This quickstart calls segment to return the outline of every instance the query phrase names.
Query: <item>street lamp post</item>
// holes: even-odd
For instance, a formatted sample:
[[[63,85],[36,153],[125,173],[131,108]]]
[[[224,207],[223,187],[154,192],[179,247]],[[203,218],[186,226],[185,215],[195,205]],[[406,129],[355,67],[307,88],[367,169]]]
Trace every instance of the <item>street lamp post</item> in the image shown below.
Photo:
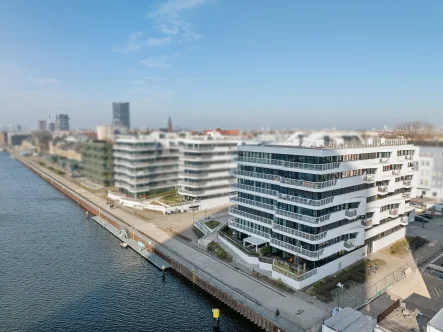
[[[340,298],[340,290],[338,290],[338,302],[337,307],[339,312],[340,310],[339,302]],[[342,290],[344,286],[343,284],[339,282],[337,285],[337,287],[341,288]]]

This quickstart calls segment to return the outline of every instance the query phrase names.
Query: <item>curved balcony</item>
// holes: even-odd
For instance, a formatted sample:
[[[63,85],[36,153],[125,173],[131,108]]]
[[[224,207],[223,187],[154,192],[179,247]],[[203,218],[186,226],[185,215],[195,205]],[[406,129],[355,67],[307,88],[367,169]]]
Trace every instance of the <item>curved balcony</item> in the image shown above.
[[[404,180],[403,183],[403,185],[407,187],[411,187],[412,185],[412,181],[410,180]]]
[[[321,249],[317,251],[311,251],[288,243],[277,239],[272,237],[270,243],[274,246],[279,247],[283,250],[286,250],[296,255],[301,255],[305,256],[309,259],[310,258],[317,258],[317,259],[323,254],[324,250],[325,249]]]
[[[275,209],[275,215],[280,216],[291,219],[295,221],[303,221],[314,224],[318,224],[322,222],[326,221],[330,219],[331,214],[329,214],[319,217],[314,217],[300,214],[280,209]]]
[[[281,200],[292,203],[302,204],[312,206],[321,206],[332,203],[334,199],[334,197],[329,197],[324,199],[316,200],[289,195],[283,194],[278,194],[278,199]]]
[[[154,177],[148,177],[144,178],[140,177],[132,177],[120,174],[115,174],[114,178],[117,180],[124,181],[124,182],[136,185],[140,184],[144,184],[155,183],[161,181],[170,180],[174,180],[178,179],[178,177],[175,172],[171,174],[165,174],[157,175]],[[174,183],[175,187],[176,183]]]
[[[367,174],[363,176],[363,181],[366,182],[374,182],[375,180],[375,174]]]
[[[399,213],[398,209],[390,209],[389,212],[389,216],[392,217],[397,217]]]
[[[237,162],[244,163],[263,164],[268,165],[272,165],[290,168],[307,170],[316,171],[322,171],[335,169],[341,167],[339,162],[324,164],[314,164],[304,163],[292,162],[274,159],[255,158],[245,157],[239,157]]]
[[[326,237],[328,231],[317,234],[311,234],[307,233],[291,228],[278,224],[274,223],[273,222],[272,227],[274,231],[283,235],[294,237],[301,238],[312,241],[318,241]]]
[[[249,221],[250,220],[259,222],[264,224],[268,226],[272,225],[273,221],[273,220],[242,211],[238,209],[234,208],[230,207],[232,208],[229,208],[229,214],[234,216],[236,217],[243,218]]]
[[[281,177],[277,175],[269,174],[238,170],[236,170],[232,173],[240,177],[262,179],[272,181],[279,182],[283,184],[300,187],[316,189],[321,189],[331,187],[337,184],[337,180],[330,180],[319,182],[314,182],[289,178]]]
[[[150,160],[158,158],[158,155],[154,154],[155,153],[147,154],[140,154],[125,152],[114,152],[113,155],[114,160],[117,158],[121,158],[127,160]],[[178,162],[178,157],[177,159],[177,164]]]
[[[349,239],[345,241],[344,242],[343,244],[346,249],[350,250],[354,248],[355,248],[355,243],[353,239]]]
[[[349,210],[345,210],[345,216],[349,218],[352,218],[356,216],[357,214],[357,209],[347,209]]]
[[[225,179],[221,180],[201,181],[193,181],[179,180],[178,185],[195,188],[203,188],[207,189],[212,187],[223,186],[230,186],[234,183],[235,179]]]
[[[321,189],[329,187],[336,185],[337,181],[338,180],[331,180],[320,182],[314,182],[294,179],[281,177],[280,179],[280,183],[285,184],[293,185],[294,186],[304,187],[316,189]]]
[[[261,179],[269,180],[278,182],[280,180],[280,176],[276,175],[262,173],[246,171],[238,170],[234,170],[233,173],[234,174],[241,177],[249,177]]]
[[[264,232],[241,224],[236,221],[235,218],[230,218],[228,221],[228,226],[232,228],[237,230],[241,232],[248,233],[249,235],[256,236],[260,237],[266,240],[268,240],[271,238],[271,234],[269,233]]]
[[[220,170],[215,171],[205,172],[192,173],[180,171],[179,174],[180,178],[185,179],[199,179],[210,180],[222,178],[230,177],[234,178],[231,171],[229,170]]]
[[[187,196],[191,195],[192,196],[196,196],[203,195],[204,193],[204,191],[193,191],[181,188],[182,189],[178,189],[178,194],[181,195]]]
[[[371,227],[372,225],[372,218],[367,218],[363,220],[362,219],[361,224],[366,227]]]
[[[113,151],[117,151],[138,152],[146,152],[161,151],[161,148],[160,148],[155,145],[144,146],[126,145],[121,145],[123,144],[117,142],[113,147]]]
[[[234,189],[236,189],[242,191],[248,191],[252,192],[259,193],[271,196],[277,196],[278,192],[275,190],[273,190],[247,185],[236,183],[235,183],[230,186]]]
[[[388,194],[388,186],[379,186],[378,189],[378,193],[381,194]]]
[[[260,208],[271,211],[274,211],[274,205],[264,203],[252,200],[234,196],[230,198],[230,201],[238,203],[252,206]]]
[[[179,166],[181,170],[187,170],[185,169],[194,170],[210,171],[223,170],[231,170],[237,167],[237,165],[233,162],[229,162],[231,163],[215,163],[195,164],[186,164],[180,163]]]

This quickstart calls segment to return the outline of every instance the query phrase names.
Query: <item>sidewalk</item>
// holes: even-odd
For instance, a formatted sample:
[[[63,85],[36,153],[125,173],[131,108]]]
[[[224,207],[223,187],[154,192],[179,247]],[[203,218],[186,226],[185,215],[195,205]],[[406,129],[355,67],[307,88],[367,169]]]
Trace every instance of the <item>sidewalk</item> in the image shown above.
[[[207,254],[170,236],[152,224],[134,216],[121,209],[112,209],[106,204],[106,200],[51,172],[25,159],[24,162],[27,162],[42,172],[47,174],[75,192],[80,194],[86,199],[103,209],[121,219],[136,229],[152,238],[185,257],[193,264],[206,273],[214,276],[221,280],[231,288],[237,298],[247,296],[257,303],[262,307],[266,308],[270,313],[274,313],[277,309],[281,312],[277,322],[285,331],[304,331],[317,324],[327,314],[324,311],[301,299],[295,295],[283,295],[265,284],[257,280],[225,263],[215,259]],[[298,310],[303,310],[303,315],[295,315]],[[271,315],[268,315],[268,319],[273,319]]]

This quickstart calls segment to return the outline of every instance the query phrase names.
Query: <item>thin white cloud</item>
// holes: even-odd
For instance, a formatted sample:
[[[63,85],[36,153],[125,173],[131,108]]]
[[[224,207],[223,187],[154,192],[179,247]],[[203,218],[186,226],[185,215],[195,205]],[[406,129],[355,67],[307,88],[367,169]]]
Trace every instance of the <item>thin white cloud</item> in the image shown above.
[[[150,13],[148,13],[148,17],[152,19],[156,22],[157,28],[160,32],[166,35],[179,35],[179,40],[184,41],[195,40],[201,38],[201,34],[196,32],[194,25],[186,21],[182,17],[184,11],[197,8],[209,2],[208,0],[170,0],[159,6],[157,9]]]
[[[165,24],[160,24],[159,23],[158,28],[163,34],[170,35],[174,35],[178,33],[179,32],[179,28],[171,25]]]
[[[169,57],[167,56],[161,56],[157,57],[151,58],[146,58],[139,62],[143,65],[148,68],[156,68],[154,67],[161,68],[167,68],[171,67],[171,66],[168,60]]]
[[[59,82],[57,79],[51,78],[32,78],[31,81],[35,86],[40,87],[54,86],[59,84]]]
[[[129,35],[127,43],[124,46],[120,47],[114,47],[113,50],[114,52],[126,54],[134,52],[138,50],[142,47],[144,43],[141,39],[144,33],[139,31],[140,32],[136,32]]]
[[[204,4],[208,2],[207,0],[171,0],[166,2],[159,6],[156,10],[152,12],[150,16],[154,17],[165,16],[177,16],[181,11],[195,8]]]
[[[148,47],[159,47],[164,46],[170,44],[171,40],[171,38],[170,37],[160,38],[155,38],[149,37],[146,43]]]
[[[158,83],[167,81],[167,79],[163,77],[158,76],[154,76],[152,77],[147,77],[142,79],[136,80],[131,83],[134,85],[141,85],[153,83]]]

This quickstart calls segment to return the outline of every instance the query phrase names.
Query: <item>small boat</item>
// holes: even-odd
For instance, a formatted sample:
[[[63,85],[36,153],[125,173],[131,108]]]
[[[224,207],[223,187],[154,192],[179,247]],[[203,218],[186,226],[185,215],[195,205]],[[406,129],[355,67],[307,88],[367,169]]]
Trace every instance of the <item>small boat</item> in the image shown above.
[[[123,242],[121,242],[120,245],[121,247],[125,248],[129,245],[127,243]]]

